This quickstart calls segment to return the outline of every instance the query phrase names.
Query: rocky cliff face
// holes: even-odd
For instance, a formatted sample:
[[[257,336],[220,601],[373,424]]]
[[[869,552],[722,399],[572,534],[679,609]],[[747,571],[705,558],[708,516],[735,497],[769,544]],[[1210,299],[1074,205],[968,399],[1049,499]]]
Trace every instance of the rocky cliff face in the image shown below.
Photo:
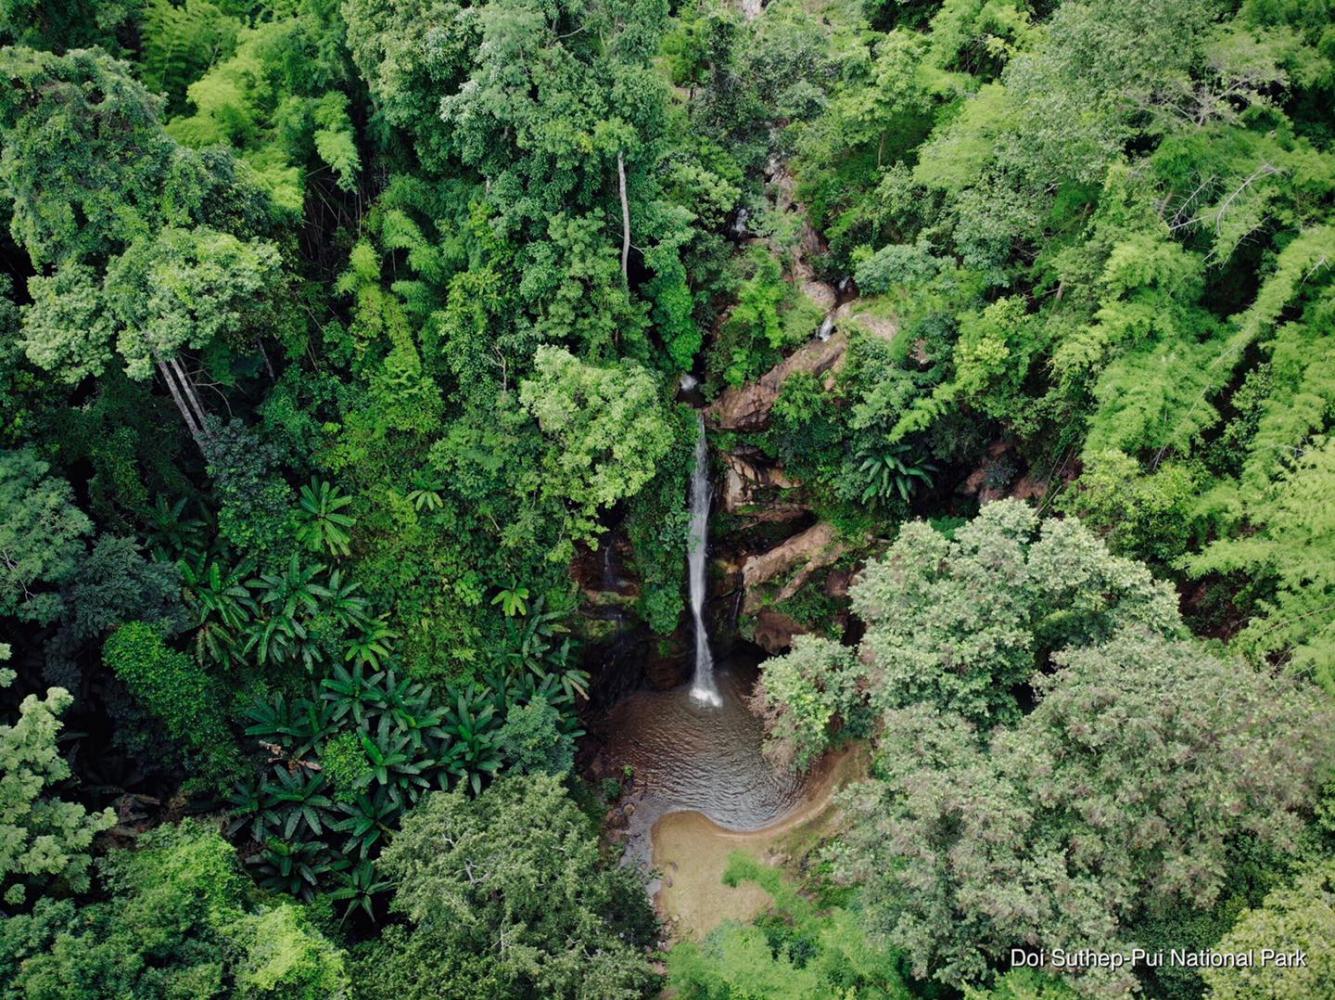
[[[754,382],[740,387],[729,387],[705,411],[706,422],[712,429],[749,432],[763,430],[768,426],[772,409],[787,379],[800,372],[822,377],[826,389],[833,388],[836,376],[845,364],[851,329],[855,328],[886,341],[892,340],[897,332],[897,323],[868,309],[859,309],[857,301],[843,303],[830,313],[823,328],[827,337],[818,337],[805,344]]]
[[[850,344],[859,335],[893,340],[899,327],[882,302],[860,299],[851,277],[834,284],[819,279],[812,264],[826,251],[823,239],[805,220],[806,212],[796,199],[797,184],[782,162],[770,162],[765,188],[774,210],[800,218],[796,240],[779,245],[773,238],[748,232],[743,213],[732,230],[743,246],[767,241],[770,252],[787,263],[787,281],[825,318],[811,338],[749,385],[727,387],[703,412],[709,431],[730,433],[715,438],[717,467],[715,515],[728,515],[711,521],[711,578],[707,613],[715,641],[725,645],[739,632],[772,654],[787,650],[794,636],[813,629],[837,633],[847,620],[847,587],[856,551],[864,546],[863,540],[842,538],[833,525],[814,517],[801,483],[746,437],[766,431],[786,380],[802,372],[815,377],[831,390],[846,363]],[[618,537],[610,554],[586,553],[575,574],[583,592],[581,634],[598,644],[626,643],[639,624],[632,609],[639,586],[623,568],[634,565],[628,545]],[[636,668],[652,687],[664,687],[684,678],[689,666],[690,625],[688,620],[671,636],[653,640],[654,655],[639,652]],[[680,398],[694,407],[705,404],[698,383],[691,377]]]
[[[792,491],[798,490],[802,484],[788,475],[783,469],[766,462],[764,456],[756,450],[739,451],[734,453],[725,452],[721,456],[724,468],[721,498],[723,511],[728,514],[741,515],[755,522],[789,521],[800,517],[808,510],[802,503],[794,500]]]
[[[777,588],[772,596],[772,603],[779,603],[792,597],[817,571],[834,563],[852,547],[849,542],[842,539],[832,524],[821,522],[787,539],[777,546],[761,554],[748,557],[742,565],[742,579],[745,595],[742,607],[743,613],[756,612],[765,602],[765,588]]]
[[[848,343],[847,334],[836,333],[827,340],[815,339],[804,345],[753,383],[739,387],[728,387],[705,412],[706,422],[713,429],[748,431],[762,430],[768,425],[771,411],[785,381],[794,374],[801,372],[826,376],[832,386],[834,376],[843,366]]]

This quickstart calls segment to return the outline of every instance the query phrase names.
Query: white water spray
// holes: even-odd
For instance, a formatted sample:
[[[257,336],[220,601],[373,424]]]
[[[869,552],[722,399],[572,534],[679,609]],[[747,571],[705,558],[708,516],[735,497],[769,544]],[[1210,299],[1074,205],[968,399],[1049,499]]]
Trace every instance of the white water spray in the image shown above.
[[[695,631],[695,650],[694,677],[690,693],[692,699],[698,703],[719,706],[722,702],[714,677],[713,660],[703,615],[706,587],[707,530],[710,501],[708,450],[704,421],[701,415],[695,453],[695,462],[690,484],[690,520],[688,546],[689,592]]]

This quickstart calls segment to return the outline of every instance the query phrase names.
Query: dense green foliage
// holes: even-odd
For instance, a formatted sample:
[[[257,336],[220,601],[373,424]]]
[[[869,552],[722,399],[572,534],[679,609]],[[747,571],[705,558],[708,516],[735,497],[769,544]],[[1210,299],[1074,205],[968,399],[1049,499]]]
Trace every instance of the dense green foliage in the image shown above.
[[[0,495],[0,547],[4,552],[4,587],[0,611],[23,619],[47,622],[59,616],[60,598],[42,586],[64,584],[76,571],[81,550],[79,539],[92,528],[86,516],[71,503],[69,483],[44,476],[50,467],[27,451],[5,453],[0,463],[3,491]]]
[[[235,767],[235,754],[225,718],[221,710],[221,692],[199,665],[186,654],[167,647],[160,633],[151,626],[141,622],[132,622],[121,626],[109,637],[103,651],[104,663],[148,711],[160,720],[168,734],[200,759],[205,776],[216,779]]]
[[[0,934],[0,995],[8,997],[131,998],[236,996],[312,1000],[347,997],[351,990],[343,951],[320,934],[300,907],[287,900],[260,901],[238,867],[234,849],[214,831],[189,822],[165,827],[142,838],[138,850],[113,852],[102,864],[102,878],[110,893],[109,901],[77,905],[68,900],[45,899],[30,914],[7,919]]]
[[[921,522],[906,525],[885,557],[870,563],[853,589],[853,605],[868,625],[856,655],[828,639],[803,639],[764,672],[756,699],[764,708],[769,754],[801,767],[831,742],[839,724],[873,712],[876,726],[873,778],[850,789],[844,800],[850,824],[828,854],[838,877],[861,884],[867,919],[910,959],[915,974],[957,984],[977,982],[1014,947],[1058,948],[1075,939],[1096,950],[1125,953],[1167,921],[1175,948],[1187,946],[1184,913],[1237,910],[1234,899],[1247,903],[1249,851],[1277,874],[1284,860],[1312,852],[1306,831],[1320,789],[1335,761],[1331,708],[1299,680],[1274,676],[1187,640],[1171,594],[1142,567],[1114,555],[1075,519],[1038,523],[1031,511],[1013,500],[991,504],[949,539]],[[1129,970],[1090,972],[1082,988],[1116,994],[1135,983]]]
[[[1262,975],[1255,969],[1216,969],[1203,973],[1214,995],[1221,1000],[1246,997],[1264,997],[1279,1000],[1329,994],[1335,987],[1335,968],[1330,951],[1324,944],[1335,931],[1335,885],[1332,881],[1331,864],[1327,863],[1297,876],[1293,886],[1276,890],[1266,897],[1262,906],[1245,912],[1221,943],[1221,948],[1241,952],[1274,947],[1264,942],[1284,940],[1290,949],[1302,949],[1313,957],[1304,967],[1295,965],[1277,974]]]
[[[6,906],[21,906],[28,894],[28,884],[53,880],[75,891],[88,888],[89,849],[96,834],[114,824],[115,816],[111,809],[90,815],[82,805],[55,797],[49,788],[70,776],[70,767],[59,753],[57,741],[61,724],[59,716],[73,700],[67,691],[52,687],[43,700],[29,694],[21,705],[17,722],[0,726],[0,764],[4,764],[0,785],[0,882]],[[0,667],[0,687],[6,687],[14,681],[13,671]],[[0,645],[0,661],[8,657],[8,647]]]
[[[731,998],[760,997],[788,1000],[819,996],[840,997],[849,1000],[905,1000],[912,995],[905,983],[899,957],[874,946],[852,912],[837,908],[828,913],[821,913],[774,869],[763,867],[748,855],[737,853],[731,858],[723,879],[731,886],[753,881],[773,897],[773,905],[761,919],[750,925],[726,924],[700,944],[685,942],[673,950],[669,960],[670,986],[685,1000],[727,1000]]]
[[[1183,644],[1132,633],[1105,645],[1057,654],[1057,672],[1036,681],[1039,706],[1015,726],[995,731],[981,754],[973,732],[960,718],[919,706],[886,712],[877,762],[878,780],[860,788],[850,806],[860,819],[839,851],[845,871],[867,877],[868,906],[919,969],[954,981],[979,976],[986,961],[1017,940],[1048,944],[1077,939],[1110,951],[1135,932],[1136,921],[1180,906],[1209,909],[1228,886],[1232,852],[1245,840],[1279,852],[1297,850],[1304,811],[1332,755],[1330,717],[1316,713],[1297,691]],[[1232,693],[1225,702],[1211,696],[1226,684]]]
[[[1075,519],[1039,521],[1028,507],[1011,500],[989,505],[949,540],[922,522],[906,524],[885,556],[866,567],[854,596],[854,608],[869,628],[861,648],[880,678],[873,698],[880,709],[924,701],[983,725],[1013,720],[1018,715],[1016,692],[1055,649],[1104,642],[1123,629],[1141,628],[1172,637],[1182,632],[1173,592],[1138,563],[1115,556]]]
[[[643,997],[657,979],[639,949],[650,942],[655,922],[638,878],[630,869],[605,865],[583,817],[554,777],[536,775],[506,778],[471,801],[458,793],[434,793],[410,816],[382,860],[382,870],[397,886],[393,909],[407,918],[407,927],[394,926],[359,958],[359,969],[370,997],[425,998],[469,995],[523,998]]]
[[[776,765],[803,771],[848,739],[871,741],[872,773],[844,794],[843,825],[794,880],[738,861],[729,876],[773,897],[769,913],[671,952],[667,978],[683,997],[1064,998],[1139,989],[1162,1000],[1329,993],[1335,665],[1335,18],[1329,3],[1288,0],[278,0],[0,0],[0,829],[0,996],[650,997],[661,985],[643,879],[599,847],[600,715],[628,659],[666,672],[686,633],[687,492],[703,396],[715,470],[728,466],[711,580],[750,637],[768,612],[775,647],[750,700]],[[1282,976],[1153,968],[1071,977],[1008,967],[1009,947],[1266,947],[1276,935],[1311,949],[1311,967]],[[827,549],[756,587],[742,565],[815,525]]]
[[[856,725],[860,699],[859,693],[860,671],[855,665],[853,652],[834,642],[807,635],[796,636],[790,653],[769,660],[751,700],[751,708],[764,722],[766,734],[764,752],[778,767],[804,770],[829,746],[835,731]]]

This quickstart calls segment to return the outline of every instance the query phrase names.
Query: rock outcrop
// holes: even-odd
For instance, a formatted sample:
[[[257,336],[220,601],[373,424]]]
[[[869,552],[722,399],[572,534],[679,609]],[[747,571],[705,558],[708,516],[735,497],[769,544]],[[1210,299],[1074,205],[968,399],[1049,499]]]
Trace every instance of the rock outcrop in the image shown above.
[[[809,278],[799,279],[799,287],[803,294],[823,311],[827,313],[835,308],[837,300],[837,293],[835,288],[830,284]]]
[[[897,335],[899,325],[892,319],[865,308],[859,309],[857,299],[838,306],[830,316],[834,332],[826,339],[812,339],[763,375],[755,382],[725,390],[705,412],[707,422],[716,429],[746,431],[763,430],[768,424],[771,412],[785,381],[794,374],[802,372],[824,377],[825,388],[833,388],[835,376],[845,364],[850,325],[855,325],[872,336],[889,342]],[[815,286],[833,291],[829,286],[811,282]]]
[[[731,514],[745,513],[760,521],[784,521],[800,516],[807,510],[803,505],[776,499],[776,491],[794,489],[802,484],[787,475],[782,468],[767,466],[736,453],[723,453],[724,471],[722,498],[724,511]]]
[[[834,526],[827,522],[820,522],[761,554],[748,557],[743,565],[742,573],[745,592],[742,610],[746,615],[757,611],[766,599],[760,588],[780,578],[787,578],[769,602],[776,604],[790,598],[819,570],[834,563],[850,549],[850,545],[840,538]]]
[[[980,505],[1008,497],[1024,500],[1042,499],[1046,494],[1050,485],[1029,472],[1017,477],[1022,461],[1015,452],[1014,443],[1003,439],[991,443],[981,464],[975,468],[958,488],[960,493],[977,497]]]
[[[865,307],[865,301],[854,299],[840,305],[834,312],[833,320],[837,329],[846,330],[849,323],[855,324],[872,336],[887,342],[893,340],[898,331],[898,323],[894,320]]]
[[[844,364],[848,341],[846,333],[837,332],[827,340],[814,340],[806,344],[754,382],[744,386],[727,389],[705,412],[706,421],[715,429],[750,431],[764,429],[768,424],[772,409],[785,381],[794,374],[801,372],[826,376],[829,384]]]
[[[644,681],[651,690],[668,690],[688,682],[691,678],[693,670],[693,663],[688,649],[675,635],[670,643],[649,643],[651,647],[643,663]]]
[[[795,636],[805,634],[808,630],[792,617],[767,608],[762,610],[756,615],[752,631],[752,640],[770,655],[776,655],[789,649]]]
[[[620,528],[605,533],[597,550],[582,544],[578,546],[569,573],[581,592],[578,613],[573,620],[574,633],[582,640],[592,643],[606,642],[634,628],[636,619],[633,609],[641,593],[641,582],[626,568],[630,563],[630,545]]]

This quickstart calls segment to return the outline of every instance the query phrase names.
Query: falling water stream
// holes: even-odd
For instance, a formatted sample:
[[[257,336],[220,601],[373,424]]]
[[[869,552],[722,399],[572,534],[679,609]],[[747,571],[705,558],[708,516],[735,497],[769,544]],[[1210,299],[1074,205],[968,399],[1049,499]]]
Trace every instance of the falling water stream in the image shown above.
[[[638,805],[630,825],[627,858],[647,864],[650,833],[655,820],[668,812],[697,810],[719,825],[732,830],[760,830],[789,813],[801,801],[803,784],[797,776],[775,771],[761,752],[763,733],[761,722],[745,704],[756,676],[756,659],[737,651],[715,664],[705,621],[707,535],[710,500],[708,446],[701,418],[689,494],[689,592],[695,640],[692,681],[670,690],[640,690],[619,701],[609,712],[609,747],[613,759],[632,776]]]
[[[707,537],[710,495],[707,439],[703,417],[700,416],[689,495],[690,513],[688,550],[689,594],[693,617],[695,642],[694,657],[694,675],[690,693],[692,699],[701,704],[720,707],[722,702],[714,676],[714,666],[703,612],[707,586],[706,573]]]
[[[710,868],[719,837],[748,831],[759,835],[794,816],[817,788],[802,776],[775,769],[763,753],[764,726],[748,703],[758,676],[759,649],[720,637],[720,650],[727,650],[716,664],[706,624],[707,552],[710,505],[709,449],[702,412],[699,421],[689,493],[688,583],[694,643],[691,679],[668,690],[646,687],[626,695],[609,709],[605,722],[608,753],[613,770],[626,778],[620,812],[625,834],[623,862],[649,869],[655,865],[659,824],[670,813],[697,812],[710,822],[680,828],[666,858],[680,886],[698,884],[707,876],[716,887],[719,875]],[[858,292],[847,278],[833,290],[833,303],[814,335],[826,341],[836,333],[838,306]],[[697,407],[706,405],[697,376],[685,373],[680,380],[678,401]],[[747,236],[745,213],[739,213],[733,233],[740,239]],[[746,0],[748,12],[759,12],[764,0]],[[671,644],[660,644],[657,657],[670,656]],[[661,883],[650,881],[651,894]]]

